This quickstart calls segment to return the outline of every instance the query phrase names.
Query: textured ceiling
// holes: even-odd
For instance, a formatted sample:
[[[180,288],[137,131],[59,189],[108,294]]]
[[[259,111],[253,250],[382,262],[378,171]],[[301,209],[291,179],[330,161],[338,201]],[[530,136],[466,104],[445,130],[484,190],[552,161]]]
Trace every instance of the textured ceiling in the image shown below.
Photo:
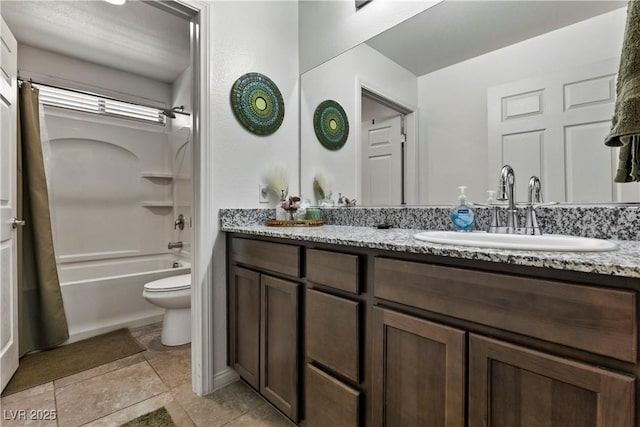
[[[28,45],[140,75],[167,83],[173,82],[190,64],[189,22],[140,1],[127,1],[123,6],[117,6],[101,1],[13,1],[2,0],[1,14],[19,42]]]
[[[418,76],[426,74],[439,69],[574,23],[625,6],[626,1],[593,1],[454,1],[446,0],[369,40],[367,44]]]

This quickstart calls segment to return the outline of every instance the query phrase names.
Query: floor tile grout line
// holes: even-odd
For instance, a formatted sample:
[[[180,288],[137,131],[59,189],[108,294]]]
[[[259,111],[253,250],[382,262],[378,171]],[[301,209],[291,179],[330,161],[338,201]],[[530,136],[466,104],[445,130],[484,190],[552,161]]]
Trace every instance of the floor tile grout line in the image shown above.
[[[82,427],[99,420],[108,417],[121,411],[123,411],[136,405],[147,401],[148,400],[155,398],[161,395],[162,394],[169,392],[167,391],[163,391],[149,397],[148,398],[138,402],[133,403],[127,406],[125,406],[115,411],[105,415],[95,418],[80,425],[77,427]]]
[[[197,426],[197,424],[193,418],[191,416],[187,410],[177,397],[176,397],[174,393],[174,389],[179,387],[181,386],[178,386],[170,389],[170,392],[173,399],[177,404],[185,413],[194,426]]]
[[[52,381],[53,394],[54,402],[54,407],[56,416],[55,419],[56,423],[56,427],[60,427],[59,422],[59,414],[57,406],[57,401],[56,388],[55,381],[56,380]]]
[[[121,366],[102,373],[98,374],[67,384],[60,386],[60,389],[88,380],[92,379],[96,377],[110,373],[142,362],[141,361],[125,366]],[[127,358],[134,356],[139,353],[134,353],[134,354],[109,362],[73,374],[53,380],[54,386],[56,381],[61,380],[68,377],[81,374],[81,373],[85,372],[105,366],[109,364],[114,363]],[[143,358],[143,361],[147,361],[146,358]]]
[[[149,365],[154,372],[159,378],[163,384],[164,385],[170,390],[177,387],[182,386],[184,383],[176,385],[177,386],[173,387],[169,384],[168,385],[158,371],[149,360],[145,357],[145,360]],[[191,379],[191,374],[189,379],[190,381]]]
[[[98,420],[114,414],[119,411],[124,410],[139,403],[143,402],[149,399],[159,396],[160,394],[168,392],[170,388],[166,386],[160,377],[155,371],[149,362],[145,359],[146,360],[133,364],[135,365],[144,363],[148,364],[154,373],[159,378],[161,382],[168,389],[157,393],[139,402],[135,402],[131,404],[118,409],[117,410],[90,420],[78,426],[81,427]],[[133,365],[131,365],[115,369],[104,374],[111,373],[123,369],[128,368]],[[57,410],[57,399],[55,396],[55,383],[54,385],[54,397],[56,400],[56,412]],[[98,376],[96,376],[89,378],[85,380],[88,380],[92,379]],[[83,381],[79,381],[72,384],[77,384]],[[65,386],[60,388],[62,389],[68,386]],[[58,412],[55,413],[58,414]]]

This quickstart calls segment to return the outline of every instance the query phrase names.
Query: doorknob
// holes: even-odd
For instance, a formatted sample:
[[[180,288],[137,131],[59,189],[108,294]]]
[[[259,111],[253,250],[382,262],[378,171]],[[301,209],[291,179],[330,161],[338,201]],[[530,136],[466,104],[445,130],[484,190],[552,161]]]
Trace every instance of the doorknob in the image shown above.
[[[11,225],[13,229],[19,228],[17,227],[19,226],[24,226],[26,222],[25,220],[18,220],[17,218],[13,217],[10,220]]]

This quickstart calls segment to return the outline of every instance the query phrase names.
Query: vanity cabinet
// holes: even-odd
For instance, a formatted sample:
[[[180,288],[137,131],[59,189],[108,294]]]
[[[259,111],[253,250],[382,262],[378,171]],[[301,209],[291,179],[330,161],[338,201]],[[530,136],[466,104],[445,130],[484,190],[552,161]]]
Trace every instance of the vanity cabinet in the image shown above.
[[[501,330],[517,333],[636,364],[637,333],[635,292],[600,288],[583,285],[376,257],[374,293],[380,307],[375,308],[373,358],[374,379],[372,394],[375,426],[411,425],[462,426],[467,412],[469,427],[503,426],[596,427],[633,427],[635,417],[635,377],[604,368],[480,335],[468,330],[483,329],[494,335],[506,335]],[[399,311],[404,306],[420,309],[420,315],[408,315],[384,307],[388,300]],[[442,323],[424,320],[421,315],[440,318]],[[459,323],[467,328],[452,328],[443,322]]]
[[[299,372],[300,350],[300,292],[301,284],[294,280],[275,277],[275,273],[300,276],[300,247],[237,238],[230,241],[231,252],[228,283],[229,303],[229,352],[230,364],[246,382],[252,386],[274,405],[294,421],[298,421]]]
[[[291,419],[307,427],[407,426],[456,427],[629,427],[640,425],[638,402],[640,366],[638,359],[638,280],[444,257],[299,241],[232,234],[228,238],[229,362],[242,378]]]

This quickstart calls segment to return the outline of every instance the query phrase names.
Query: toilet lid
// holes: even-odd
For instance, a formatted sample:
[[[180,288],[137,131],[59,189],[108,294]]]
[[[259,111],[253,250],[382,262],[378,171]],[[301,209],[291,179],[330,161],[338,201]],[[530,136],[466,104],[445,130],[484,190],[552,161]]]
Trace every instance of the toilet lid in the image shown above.
[[[190,281],[192,276],[189,274],[184,275],[180,275],[168,277],[149,282],[144,285],[144,289],[148,291],[160,292],[163,291],[173,291],[180,290],[189,289],[191,285]]]

